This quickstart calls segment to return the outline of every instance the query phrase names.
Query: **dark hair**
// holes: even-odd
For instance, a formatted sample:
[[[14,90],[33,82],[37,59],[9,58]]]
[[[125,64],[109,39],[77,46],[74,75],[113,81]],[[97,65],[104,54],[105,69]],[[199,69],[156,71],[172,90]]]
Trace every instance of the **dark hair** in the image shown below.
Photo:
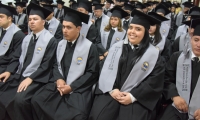
[[[162,39],[160,32],[160,25],[156,24],[156,29],[154,33],[155,37],[154,38],[155,40],[153,45],[157,45]]]
[[[132,60],[132,65],[134,65],[143,55],[146,51],[149,46],[150,41],[149,34],[148,30],[146,29],[145,28],[145,33],[143,38],[141,42],[140,43],[139,48],[134,52],[136,52],[135,56]],[[123,48],[122,55],[120,61],[123,60],[127,59],[128,53],[128,46],[123,46]]]

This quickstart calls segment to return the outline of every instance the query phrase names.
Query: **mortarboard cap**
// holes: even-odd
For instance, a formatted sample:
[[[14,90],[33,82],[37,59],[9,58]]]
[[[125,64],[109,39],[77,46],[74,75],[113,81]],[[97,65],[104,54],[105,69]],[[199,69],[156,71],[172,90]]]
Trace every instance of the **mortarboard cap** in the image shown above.
[[[101,8],[105,5],[103,4],[93,4],[94,7],[95,5],[95,10],[102,9],[104,8]]]
[[[99,0],[93,0],[92,2],[92,6],[95,6],[95,4],[100,4],[102,2]]]
[[[91,5],[92,3],[88,1],[81,0],[77,0],[77,4],[78,4],[77,8],[84,8],[86,11],[91,12],[92,12],[92,8]]]
[[[153,17],[146,14],[137,10],[133,10],[131,14],[132,18],[133,16],[131,23],[134,24],[142,25],[143,26],[148,30],[150,29],[150,25],[160,24],[159,23],[161,22]]]
[[[156,12],[160,12],[164,14],[165,15],[169,14],[170,12],[170,11],[164,4],[160,3],[160,4],[156,6],[155,11]]]
[[[26,7],[26,2],[16,2],[15,5],[18,6],[22,7]]]
[[[148,15],[151,16],[160,21],[159,25],[160,23],[161,25],[161,22],[169,20],[168,18],[167,20],[167,18],[160,15],[154,12],[149,12]]]
[[[71,8],[75,10],[77,10],[78,6],[78,4],[76,3],[72,3]]]
[[[124,10],[128,10],[132,11],[134,8],[134,6],[130,4],[125,3],[124,6]]]
[[[136,2],[138,3],[134,6],[137,8],[142,9],[146,8],[146,6],[139,2]]]
[[[142,4],[147,7],[151,6],[151,4],[147,3]]]
[[[27,12],[28,16],[31,15],[37,15],[41,17],[42,19],[46,19],[52,12],[53,11],[50,11],[47,9],[36,4],[32,3],[30,3],[27,8]]]
[[[71,2],[77,2],[73,0],[69,0],[69,4]]]
[[[31,0],[31,4],[32,3],[39,5],[39,1],[37,0]]]
[[[178,6],[176,4],[172,4],[171,7],[173,7],[177,8]]]
[[[109,11],[112,13],[111,17],[117,17],[121,19],[126,17],[130,15],[122,9],[118,7],[116,7],[116,6]]]
[[[111,0],[106,0],[107,3],[113,4],[115,3]]]
[[[195,19],[188,21],[183,22],[183,24],[185,24],[189,26],[190,28],[194,28],[194,31],[193,36],[200,36],[200,18],[196,19]]]
[[[196,6],[195,6],[191,8],[188,13],[190,15],[196,15],[200,16],[200,8]]]
[[[86,23],[87,25],[89,20],[89,15],[82,13],[67,7],[64,7],[65,11],[67,11],[65,17],[64,16],[64,21],[72,22],[74,25],[78,26],[82,26],[82,22]]]
[[[7,5],[1,4],[0,5],[0,13],[3,14],[8,15],[6,16],[11,16],[12,18],[13,15],[17,15],[17,13],[15,9],[15,8],[12,7]]]
[[[52,5],[47,5],[43,4],[43,7],[48,10],[52,12],[54,12],[54,7],[56,6]]]
[[[186,7],[190,8],[194,5],[192,3],[187,1],[188,2],[185,2],[181,5],[185,5],[183,6]]]
[[[57,2],[56,0],[57,4],[65,5],[64,4],[65,2],[61,0],[57,0]]]

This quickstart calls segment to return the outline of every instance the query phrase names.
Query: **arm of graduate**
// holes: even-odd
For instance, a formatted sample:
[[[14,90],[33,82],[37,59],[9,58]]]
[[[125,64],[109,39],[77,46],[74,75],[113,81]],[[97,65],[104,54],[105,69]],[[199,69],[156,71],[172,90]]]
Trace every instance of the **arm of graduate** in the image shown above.
[[[92,24],[89,29],[88,32],[87,36],[85,37],[92,42],[94,45],[96,42],[96,40],[98,36],[98,31],[95,26],[96,25]]]
[[[55,38],[59,40],[59,41],[63,39],[62,25],[63,24],[59,23],[58,27],[54,36]]]
[[[100,33],[97,38],[96,43],[97,48],[100,55],[101,56],[102,54],[103,56],[106,51],[107,53],[107,51],[103,46],[101,42],[101,38]]]
[[[164,86],[163,95],[166,100],[170,100],[172,98],[176,96],[179,96],[176,86],[176,69],[178,57],[180,56],[181,52],[175,52],[171,57],[169,61],[167,63],[165,67],[165,76],[164,80],[165,78]]]
[[[9,49],[4,56],[0,58],[0,65],[7,64],[11,61],[13,57],[15,52],[16,52],[19,47],[21,48],[21,44],[25,36],[25,35],[21,30],[19,31],[14,34],[12,42],[9,48]]]
[[[179,51],[179,45],[180,37],[178,37],[174,42],[173,46],[172,47],[172,53],[174,53]]]
[[[162,58],[161,59],[160,55],[155,66],[153,70],[144,81],[140,83],[137,87],[133,88],[130,92],[137,100],[137,102],[138,102],[150,110],[153,110],[155,107],[161,95],[163,90],[164,80],[164,66]]]
[[[56,56],[55,52],[56,54],[57,43],[58,43],[56,39],[53,37],[48,44],[48,45],[45,52],[43,59],[39,67],[34,73],[29,76],[29,78],[30,78],[34,81],[38,82],[47,83],[50,79],[52,72],[53,64],[51,63],[53,63]]]
[[[82,92],[88,89],[89,88],[90,88],[97,82],[98,78],[99,68],[98,64],[99,62],[98,52],[95,45],[92,44],[90,48],[90,53],[89,51],[88,59],[86,65],[85,73],[75,81],[71,83],[71,85],[70,86],[73,92]]]

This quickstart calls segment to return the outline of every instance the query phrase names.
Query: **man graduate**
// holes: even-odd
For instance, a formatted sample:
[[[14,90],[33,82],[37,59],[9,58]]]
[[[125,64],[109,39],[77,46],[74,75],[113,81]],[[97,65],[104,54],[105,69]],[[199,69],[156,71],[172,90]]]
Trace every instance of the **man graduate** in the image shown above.
[[[15,9],[12,7],[6,5],[0,4],[0,73],[5,72],[7,66],[11,60],[14,52],[15,52],[18,47],[19,46],[20,46],[22,41],[25,36],[21,30],[13,23],[12,22],[12,18],[13,14],[17,14]],[[0,82],[2,82],[1,80]]]
[[[52,12],[46,19],[45,25],[45,29],[49,30],[49,31],[56,39],[61,40],[63,39],[62,26],[62,25],[59,20],[56,19],[53,15],[54,15],[53,8],[55,6],[51,5],[44,5],[43,3],[43,7],[47,9]]]
[[[35,120],[87,120],[88,114],[89,114],[92,102],[91,88],[96,81],[98,76],[98,52],[95,45],[93,45],[90,41],[80,34],[81,26],[82,26],[82,22],[87,23],[89,19],[89,15],[87,15],[69,8],[63,22],[63,31],[64,39],[59,42],[57,49],[56,55],[57,61],[56,59],[55,65],[53,69],[53,76],[49,83],[37,92],[34,96],[32,100],[32,105],[34,108],[33,112],[35,113]]]
[[[7,86],[0,90],[1,93],[0,98],[2,98],[7,102],[8,106],[6,106],[7,111],[12,120],[33,120],[30,101],[35,92],[44,84],[47,83],[51,75],[52,65],[55,57],[55,53],[57,45],[57,41],[50,32],[45,29],[44,28],[45,19],[51,12],[31,2],[27,8],[27,12],[29,16],[29,25],[32,32],[24,38],[21,46],[15,53],[12,60],[7,68],[5,72],[0,75],[0,79],[2,79],[5,81],[11,81],[10,84],[8,82]],[[12,76],[9,76],[14,73],[16,73]]]
[[[199,92],[200,90],[200,31],[200,19],[196,19],[192,21],[195,27],[196,26],[192,37],[191,38],[190,42],[187,43],[192,45],[191,46],[191,50],[188,46],[188,50],[186,47],[184,51],[174,53],[171,57],[171,58],[166,65],[165,69],[165,81],[163,94],[165,99],[174,102],[170,105],[168,105],[164,112],[163,116],[158,120],[199,120],[200,118],[199,114],[200,106],[199,102],[200,100]]]
[[[65,2],[61,1],[63,0],[58,0],[57,3],[57,8],[54,9],[54,17],[60,21],[62,23],[63,18],[65,14],[64,11],[63,7]]]

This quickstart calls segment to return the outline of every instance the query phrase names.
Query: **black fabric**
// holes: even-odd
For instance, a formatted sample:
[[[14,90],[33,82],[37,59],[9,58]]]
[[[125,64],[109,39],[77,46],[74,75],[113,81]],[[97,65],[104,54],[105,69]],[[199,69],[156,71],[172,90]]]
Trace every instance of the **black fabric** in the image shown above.
[[[46,21],[44,26],[46,30],[47,29],[48,31],[49,23],[47,22]]]
[[[111,29],[109,35],[108,36],[106,49],[107,51],[110,47],[110,45],[112,41],[113,36],[115,32],[115,30],[113,29]]]
[[[19,20],[21,16],[21,13],[20,15],[19,13],[17,22],[19,22]]]
[[[123,29],[127,31],[128,29],[129,21],[124,20],[123,23]]]
[[[7,30],[2,30],[2,32],[0,38],[0,42],[1,42]]]
[[[95,22],[95,26],[100,34],[101,23],[102,21],[102,16],[101,18],[97,18]]]
[[[87,34],[86,38],[92,42],[94,44],[96,44],[96,40],[98,36],[98,31],[94,24],[92,24],[89,29]]]
[[[55,15],[55,18],[57,18],[61,10],[59,9],[58,9]]]

